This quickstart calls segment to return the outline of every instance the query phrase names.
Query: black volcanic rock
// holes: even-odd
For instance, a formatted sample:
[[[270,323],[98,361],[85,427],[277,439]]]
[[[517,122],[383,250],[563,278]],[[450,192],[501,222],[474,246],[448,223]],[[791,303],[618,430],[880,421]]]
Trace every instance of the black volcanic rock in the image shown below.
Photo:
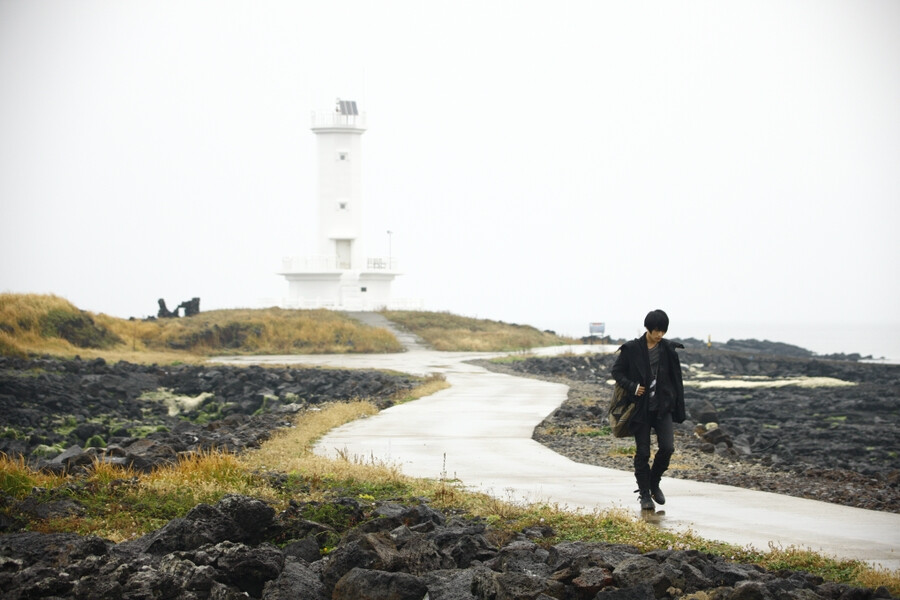
[[[140,365],[123,362],[109,364],[99,358],[91,361],[44,358],[28,360],[0,356],[0,422],[7,434],[0,438],[0,451],[11,457],[24,456],[32,466],[68,473],[101,460],[147,472],[159,464],[172,463],[183,453],[218,448],[237,451],[258,446],[276,428],[288,426],[294,413],[328,402],[373,399],[381,408],[391,405],[393,396],[416,385],[413,377],[376,371],[306,368],[279,368],[178,365],[174,366]],[[197,405],[174,415],[163,401],[146,399],[145,394],[162,391],[170,395],[199,398]]]
[[[306,538],[317,550],[302,559],[273,543],[297,531],[290,513],[276,515],[259,500],[242,496],[228,496],[215,505],[200,504],[183,519],[178,519],[136,541],[117,544],[96,537],[28,532],[0,535],[0,586],[4,600],[33,599],[175,598],[193,600],[232,598],[338,600],[392,599],[485,600],[537,598],[637,598],[653,600],[666,597],[777,598],[788,600],[832,600],[836,598],[891,598],[886,588],[864,589],[824,581],[804,572],[768,571],[753,565],[730,562],[695,550],[659,550],[643,553],[631,546],[593,542],[538,543],[523,532],[496,548],[485,541],[489,528],[480,520],[451,519],[423,504],[374,504],[362,508],[363,523],[342,531],[337,545],[324,554],[313,536]],[[456,551],[461,547],[480,548],[477,561]],[[407,515],[417,522],[394,527],[389,521]],[[387,527],[373,532],[368,524],[375,521]],[[336,499],[337,506],[356,502],[351,499]],[[312,529],[327,530],[327,525],[311,523]],[[260,519],[256,533],[247,526]]]

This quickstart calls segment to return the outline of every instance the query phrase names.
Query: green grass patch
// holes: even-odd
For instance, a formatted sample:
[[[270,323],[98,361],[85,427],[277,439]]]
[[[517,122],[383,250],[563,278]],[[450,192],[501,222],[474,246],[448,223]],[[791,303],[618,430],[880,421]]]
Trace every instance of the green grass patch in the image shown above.
[[[832,427],[839,426],[847,421],[847,416],[829,416],[824,419],[830,423]]]
[[[582,430],[576,431],[576,435],[580,436],[589,437],[609,437],[612,433],[610,426],[606,425],[598,428],[593,428]]]

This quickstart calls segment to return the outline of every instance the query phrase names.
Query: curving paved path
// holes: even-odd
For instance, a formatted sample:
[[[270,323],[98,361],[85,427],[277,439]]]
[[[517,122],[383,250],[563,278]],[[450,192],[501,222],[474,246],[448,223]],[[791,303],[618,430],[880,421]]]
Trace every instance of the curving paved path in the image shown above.
[[[374,416],[335,429],[317,443],[316,452],[325,455],[345,454],[399,465],[405,474],[416,477],[460,479],[466,486],[512,502],[546,502],[581,511],[623,506],[639,515],[632,473],[576,463],[531,440],[533,428],[566,399],[567,386],[490,372],[463,361],[503,355],[499,353],[455,353],[424,350],[413,338],[404,340],[410,350],[402,354],[237,357],[219,360],[233,364],[270,363],[389,369],[417,374],[443,373],[452,387],[417,401],[391,407]],[[840,557],[855,558],[891,569],[900,569],[900,515],[860,509],[726,486],[665,478],[663,488],[669,501],[647,518],[665,529],[690,530],[706,538],[765,549],[771,544],[802,547]],[[601,351],[596,347],[577,346],[537,350],[541,353]]]

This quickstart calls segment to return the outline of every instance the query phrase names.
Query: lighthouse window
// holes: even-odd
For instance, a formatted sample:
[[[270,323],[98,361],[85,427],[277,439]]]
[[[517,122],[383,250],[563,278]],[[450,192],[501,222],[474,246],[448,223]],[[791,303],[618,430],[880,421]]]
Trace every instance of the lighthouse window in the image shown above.
[[[339,202],[338,205],[339,210],[347,210],[348,206],[348,203],[346,202]]]
[[[361,292],[367,292],[367,288],[365,287],[361,287]]]
[[[349,152],[345,152],[341,151],[343,152],[338,152],[338,160],[341,161],[345,161],[349,160]]]

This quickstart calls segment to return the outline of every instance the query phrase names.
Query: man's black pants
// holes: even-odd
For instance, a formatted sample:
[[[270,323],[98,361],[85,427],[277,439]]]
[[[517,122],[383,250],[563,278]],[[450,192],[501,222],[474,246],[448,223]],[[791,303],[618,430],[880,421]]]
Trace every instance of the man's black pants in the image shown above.
[[[674,451],[674,433],[672,415],[669,410],[661,414],[654,412],[648,413],[648,421],[641,424],[634,436],[636,448],[634,459],[634,470],[637,483],[640,491],[649,491],[652,484],[656,484],[668,468],[670,459]],[[651,429],[656,431],[658,448],[654,457],[652,467],[650,465],[651,443]]]

